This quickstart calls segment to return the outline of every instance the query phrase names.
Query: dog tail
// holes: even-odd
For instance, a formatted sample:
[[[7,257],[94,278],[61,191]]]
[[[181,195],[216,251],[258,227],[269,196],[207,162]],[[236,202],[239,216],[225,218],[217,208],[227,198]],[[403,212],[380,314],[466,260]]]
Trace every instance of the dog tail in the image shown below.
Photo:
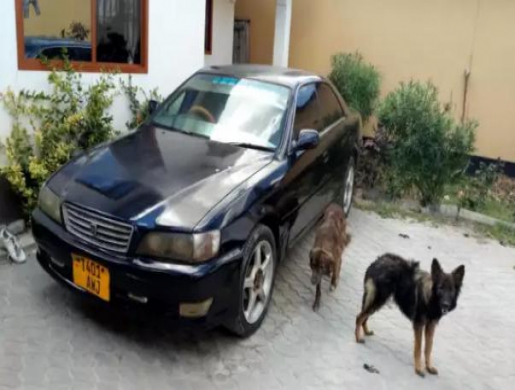
[[[362,312],[367,312],[374,301],[376,297],[376,287],[374,282],[373,279],[369,278],[365,281],[364,286],[364,292],[362,302]]]

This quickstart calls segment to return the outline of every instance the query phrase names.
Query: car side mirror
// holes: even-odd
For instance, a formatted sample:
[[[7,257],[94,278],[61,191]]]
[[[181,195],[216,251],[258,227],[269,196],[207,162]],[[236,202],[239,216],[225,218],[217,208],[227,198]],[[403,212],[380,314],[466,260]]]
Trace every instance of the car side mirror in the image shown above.
[[[320,136],[318,131],[310,129],[305,129],[300,131],[297,141],[295,145],[295,150],[298,151],[313,149],[317,147],[320,141]]]
[[[148,104],[148,109],[149,115],[153,114],[156,111],[159,104],[160,103],[155,100],[150,100]]]

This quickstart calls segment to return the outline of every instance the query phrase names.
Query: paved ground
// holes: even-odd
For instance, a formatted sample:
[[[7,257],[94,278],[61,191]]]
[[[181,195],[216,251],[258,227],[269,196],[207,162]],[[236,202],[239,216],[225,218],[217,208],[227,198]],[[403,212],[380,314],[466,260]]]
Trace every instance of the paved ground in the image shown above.
[[[320,312],[315,315],[310,309],[314,295],[310,287],[306,256],[312,237],[301,243],[281,267],[272,307],[265,325],[254,337],[243,341],[232,338],[219,331],[193,335],[180,334],[155,321],[134,321],[114,313],[100,312],[64,290],[39,269],[33,258],[25,265],[13,266],[0,262],[0,389],[205,389],[363,389],[509,389],[515,381],[515,251],[490,241],[481,242],[464,236],[462,231],[451,227],[434,228],[424,224],[381,219],[377,215],[354,210],[351,221],[354,240],[345,254],[340,286],[332,295],[324,295]],[[386,308],[369,322],[376,335],[368,339],[366,345],[357,345],[353,338],[353,323],[360,300],[362,276],[368,263],[384,251],[394,251],[406,256],[419,258],[425,268],[437,256],[447,270],[462,263],[466,264],[465,284],[459,308],[443,320],[437,332],[434,358],[441,376],[421,379],[412,372],[412,334],[409,323],[395,308]],[[370,374],[362,368],[365,362],[380,369],[380,374]],[[409,234],[410,239],[400,238],[399,233]]]

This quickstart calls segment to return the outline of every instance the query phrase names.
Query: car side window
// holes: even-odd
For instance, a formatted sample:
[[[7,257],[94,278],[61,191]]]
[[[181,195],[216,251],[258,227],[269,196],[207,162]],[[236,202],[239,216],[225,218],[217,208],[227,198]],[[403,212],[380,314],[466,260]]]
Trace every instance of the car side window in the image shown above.
[[[299,132],[303,129],[311,129],[321,131],[322,129],[321,122],[320,107],[317,96],[317,89],[316,84],[309,84],[300,88],[297,95],[296,110],[294,124],[294,139],[297,139]]]
[[[320,83],[317,88],[318,96],[320,104],[322,115],[322,129],[327,128],[340,119],[345,116],[342,108],[334,92],[330,86],[324,83]]]

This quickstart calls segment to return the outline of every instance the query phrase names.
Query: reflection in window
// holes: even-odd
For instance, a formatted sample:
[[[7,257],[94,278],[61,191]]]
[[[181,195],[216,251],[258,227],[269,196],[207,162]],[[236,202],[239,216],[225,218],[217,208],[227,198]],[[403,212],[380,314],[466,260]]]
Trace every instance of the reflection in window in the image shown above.
[[[325,128],[331,125],[337,121],[344,116],[342,109],[334,93],[331,89],[327,84],[322,83],[318,85],[318,95],[322,112],[322,127]]]
[[[92,60],[91,41],[91,0],[23,0],[23,9],[25,58],[37,58],[60,59],[65,55],[72,61],[84,61],[88,62]]]
[[[107,63],[141,64],[141,0],[97,0],[97,61]]]
[[[311,129],[321,131],[320,122],[320,108],[317,97],[315,84],[308,84],[300,89],[297,96],[297,104],[294,125],[294,137],[296,138],[301,130],[306,129]]]

